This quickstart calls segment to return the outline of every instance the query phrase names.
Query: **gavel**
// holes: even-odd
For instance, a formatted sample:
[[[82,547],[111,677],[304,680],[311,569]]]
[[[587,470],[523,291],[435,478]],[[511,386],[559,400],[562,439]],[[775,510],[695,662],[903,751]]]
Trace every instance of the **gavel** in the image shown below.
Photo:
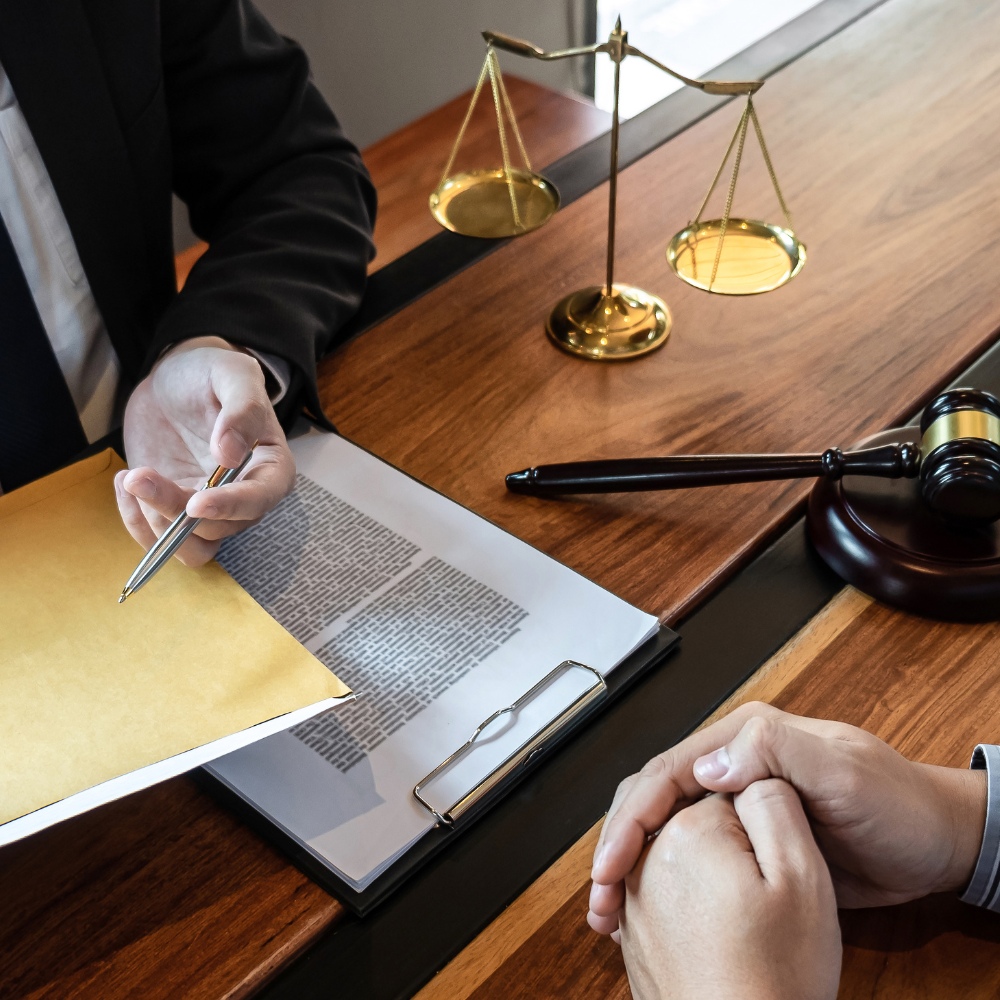
[[[735,455],[701,455],[605,460],[542,465],[506,475],[506,486],[512,492],[544,497],[578,494],[633,492],[815,477],[839,479],[846,475],[919,479],[920,495],[930,509],[953,523],[986,524],[1000,519],[1000,399],[985,390],[958,387],[941,393],[925,408],[920,422],[921,444],[903,443],[845,452],[833,447],[820,454]]]

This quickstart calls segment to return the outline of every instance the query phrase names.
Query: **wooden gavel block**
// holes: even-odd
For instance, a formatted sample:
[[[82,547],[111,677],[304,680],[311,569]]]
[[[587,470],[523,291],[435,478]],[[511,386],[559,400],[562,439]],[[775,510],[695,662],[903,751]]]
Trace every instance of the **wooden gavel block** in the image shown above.
[[[1000,619],[1000,522],[974,525],[954,524],[931,510],[922,496],[918,479],[886,479],[847,475],[840,479],[818,478],[809,498],[807,522],[810,539],[825,561],[849,583],[885,603],[922,616],[954,621],[979,621]],[[920,441],[921,431],[915,426],[886,431],[864,441],[864,447]]]

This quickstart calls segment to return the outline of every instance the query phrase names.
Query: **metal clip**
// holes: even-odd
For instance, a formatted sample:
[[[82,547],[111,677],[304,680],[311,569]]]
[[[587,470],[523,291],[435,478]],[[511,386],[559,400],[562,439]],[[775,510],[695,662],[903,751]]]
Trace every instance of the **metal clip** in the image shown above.
[[[513,771],[526,764],[559,735],[569,723],[608,692],[604,677],[596,669],[576,661],[566,660],[561,663],[509,706],[495,711],[476,728],[469,740],[417,783],[413,789],[413,796],[442,824],[450,826]],[[489,726],[504,715],[515,713],[562,673],[571,669],[581,669],[593,674],[596,679],[590,688],[577,697],[574,702],[511,753],[488,775],[460,799],[440,812],[421,795],[426,786],[466,755]]]

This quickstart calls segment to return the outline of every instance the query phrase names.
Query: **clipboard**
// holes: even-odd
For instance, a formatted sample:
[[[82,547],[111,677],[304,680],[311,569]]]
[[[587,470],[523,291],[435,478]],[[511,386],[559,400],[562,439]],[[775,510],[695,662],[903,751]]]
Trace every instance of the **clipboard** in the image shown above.
[[[423,806],[438,818],[437,824],[363,890],[358,892],[323,864],[296,839],[260,813],[208,771],[197,771],[197,781],[261,836],[276,847],[304,872],[359,916],[365,916],[394,893],[407,880],[462,837],[462,833],[481,820],[488,823],[490,808],[515,788],[530,783],[534,773],[556,754],[572,750],[570,744],[591,725],[600,726],[600,715],[645,674],[658,666],[677,646],[681,636],[662,624],[656,633],[605,677],[585,664],[568,661],[555,665],[552,671],[509,706],[501,706],[475,730],[469,739],[413,787],[416,800],[427,798],[425,785],[479,739],[493,720],[519,708],[560,670],[587,670],[597,676],[588,691],[548,725],[528,739],[486,779],[459,801],[437,810],[425,802]]]

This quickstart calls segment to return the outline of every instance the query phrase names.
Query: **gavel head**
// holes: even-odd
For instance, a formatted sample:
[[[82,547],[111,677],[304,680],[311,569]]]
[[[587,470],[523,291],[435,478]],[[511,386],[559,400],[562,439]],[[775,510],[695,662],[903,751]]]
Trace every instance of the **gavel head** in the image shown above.
[[[925,408],[920,424],[921,438],[920,488],[923,498],[930,508],[953,521],[972,523],[990,523],[1000,518],[1000,400],[989,392],[968,388],[945,390]]]

